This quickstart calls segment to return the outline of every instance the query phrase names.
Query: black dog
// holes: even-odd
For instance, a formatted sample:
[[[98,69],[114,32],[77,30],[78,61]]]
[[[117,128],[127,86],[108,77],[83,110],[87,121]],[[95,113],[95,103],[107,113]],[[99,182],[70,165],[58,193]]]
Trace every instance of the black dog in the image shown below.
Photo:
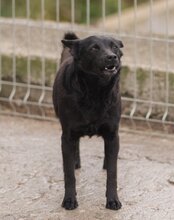
[[[78,205],[76,198],[75,173],[75,169],[80,168],[79,141],[80,137],[87,135],[89,136],[96,135],[103,137],[105,150],[105,155],[103,168],[107,170],[106,204],[106,208],[116,210],[121,208],[121,204],[118,198],[117,191],[117,157],[119,149],[119,140],[118,131],[121,112],[121,101],[119,89],[119,83],[121,64],[120,59],[122,55],[121,49],[123,46],[122,42],[111,37],[93,36],[84,39],[80,39],[73,33],[66,33],[62,42],[64,46],[61,58],[61,65],[55,80],[53,91],[53,101],[56,114],[59,117],[62,128],[62,148],[65,186],[65,194],[62,206],[66,209],[75,209]]]

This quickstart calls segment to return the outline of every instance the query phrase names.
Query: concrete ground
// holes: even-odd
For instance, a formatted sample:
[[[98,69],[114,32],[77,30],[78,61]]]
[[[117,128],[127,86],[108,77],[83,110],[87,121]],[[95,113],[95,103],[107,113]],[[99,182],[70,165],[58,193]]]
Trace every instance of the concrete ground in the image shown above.
[[[153,136],[145,134],[139,134],[128,132],[120,132],[121,147],[118,164],[118,181],[119,185],[118,192],[123,206],[121,210],[117,211],[113,211],[105,209],[105,187],[106,173],[102,170],[103,156],[103,143],[100,138],[94,137],[92,139],[84,138],[81,142],[82,169],[76,172],[77,182],[77,187],[79,207],[73,211],[65,211],[61,206],[64,191],[63,186],[62,160],[61,156],[60,141],[61,131],[58,123],[11,117],[4,116],[0,116],[0,216],[0,220],[83,220],[104,219],[131,220],[174,220],[174,214],[174,141],[173,137],[169,137]]]

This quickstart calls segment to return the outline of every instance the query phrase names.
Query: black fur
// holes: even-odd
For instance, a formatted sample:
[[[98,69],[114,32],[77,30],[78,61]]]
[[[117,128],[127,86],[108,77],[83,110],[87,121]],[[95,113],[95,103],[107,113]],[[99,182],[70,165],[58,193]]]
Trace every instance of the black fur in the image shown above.
[[[79,139],[85,135],[91,136],[96,135],[103,137],[105,150],[105,156],[103,168],[107,170],[106,203],[106,208],[117,210],[122,207],[118,198],[117,191],[117,157],[119,149],[119,138],[118,133],[121,110],[121,100],[119,88],[119,83],[121,64],[120,60],[122,53],[120,49],[123,45],[121,41],[115,39],[110,37],[98,36],[91,36],[84,39],[80,39],[73,33],[66,33],[62,42],[64,47],[61,58],[61,65],[55,80],[53,88],[53,101],[56,115],[59,117],[62,128],[62,147],[65,187],[65,194],[62,206],[66,209],[75,209],[78,205],[76,198],[75,177],[75,168],[80,168]]]

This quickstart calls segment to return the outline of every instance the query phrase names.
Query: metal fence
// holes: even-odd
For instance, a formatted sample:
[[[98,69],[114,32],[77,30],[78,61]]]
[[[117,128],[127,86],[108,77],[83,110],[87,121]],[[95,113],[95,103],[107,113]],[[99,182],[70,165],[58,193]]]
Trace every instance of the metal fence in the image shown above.
[[[103,0],[95,1],[98,6],[94,11],[94,1],[86,0],[82,1],[72,0],[66,5],[59,0],[52,0],[52,14],[54,14],[54,18],[48,18],[48,0],[42,0],[35,1],[31,0],[21,1],[19,0],[0,0],[0,11],[1,15],[0,24],[0,105],[0,113],[46,119],[54,119],[52,108],[52,101],[51,97],[52,89],[52,85],[59,62],[61,48],[60,41],[64,33],[69,30],[74,31],[80,36],[83,37],[93,34],[99,34],[112,35],[117,38],[120,38],[124,43],[124,52],[122,78],[121,80],[123,107],[123,118],[143,120],[149,122],[157,122],[174,125],[174,65],[173,61],[174,55],[174,29],[172,19],[174,19],[174,2],[168,0],[148,1],[127,1],[130,5],[125,5],[125,1],[118,0],[112,1],[112,14],[108,15],[108,10],[111,1]],[[37,2],[38,8],[34,9],[39,11],[34,16],[32,6],[33,2]],[[24,8],[21,10],[21,2],[23,2]]]

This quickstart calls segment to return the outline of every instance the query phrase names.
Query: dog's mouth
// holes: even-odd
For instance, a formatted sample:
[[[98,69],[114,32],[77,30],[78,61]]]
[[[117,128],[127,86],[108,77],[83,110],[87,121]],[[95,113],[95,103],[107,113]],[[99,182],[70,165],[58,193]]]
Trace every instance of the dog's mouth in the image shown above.
[[[107,73],[117,73],[119,71],[120,65],[108,65],[104,67],[104,71]]]
[[[113,65],[111,66],[106,66],[105,69],[106,71],[111,72],[115,72],[116,71],[116,67]]]

